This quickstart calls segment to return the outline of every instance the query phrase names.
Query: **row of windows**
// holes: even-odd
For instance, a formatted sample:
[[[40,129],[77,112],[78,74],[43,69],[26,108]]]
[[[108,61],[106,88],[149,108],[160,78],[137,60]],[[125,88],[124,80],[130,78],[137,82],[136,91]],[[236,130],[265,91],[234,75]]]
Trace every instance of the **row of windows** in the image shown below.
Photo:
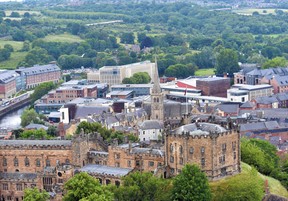
[[[23,189],[23,184],[21,183],[17,183],[16,186],[16,190],[19,191],[24,191],[22,190],[28,188],[32,188],[36,187],[36,184],[32,184],[29,186],[26,184],[24,184],[24,188]],[[9,184],[7,183],[3,183],[2,186],[2,190],[9,190]]]
[[[25,166],[28,167],[30,166],[30,161],[28,157],[25,157],[24,162]],[[19,160],[16,156],[13,160],[14,166],[17,167],[19,166]],[[38,157],[35,161],[35,165],[38,167],[42,166],[41,165],[41,161]],[[4,157],[2,161],[2,165],[4,166],[8,166],[7,158]],[[46,159],[46,166],[51,166],[50,160],[48,159]],[[66,164],[70,164],[70,160],[68,159],[66,159],[65,162]]]
[[[154,167],[155,163],[154,161],[148,161],[148,166],[150,167]],[[136,160],[136,166],[144,165],[143,164],[143,162],[138,160]],[[132,163],[130,159],[129,161],[128,159],[127,164],[128,167],[132,167]],[[118,162],[116,162],[115,165],[115,167],[120,167],[120,163]],[[160,162],[157,163],[158,167],[162,165],[162,163]]]

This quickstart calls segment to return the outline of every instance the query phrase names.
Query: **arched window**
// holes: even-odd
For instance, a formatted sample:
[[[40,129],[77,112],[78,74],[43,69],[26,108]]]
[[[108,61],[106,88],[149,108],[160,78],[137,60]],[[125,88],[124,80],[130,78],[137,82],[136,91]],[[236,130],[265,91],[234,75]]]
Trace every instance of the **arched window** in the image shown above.
[[[30,166],[30,163],[28,158],[27,155],[24,161],[26,167]]]
[[[66,159],[65,162],[66,164],[70,164],[70,160],[68,159]]]
[[[18,160],[15,156],[14,161],[14,166],[17,167],[19,165]]]
[[[180,144],[179,149],[180,154],[183,154],[183,148]]]
[[[41,163],[39,158],[37,158],[36,161],[36,166],[39,167],[41,166]]]
[[[156,102],[156,98],[154,98],[154,102]]]
[[[172,144],[170,144],[170,152],[173,152],[174,148]]]
[[[7,166],[7,160],[4,156],[3,161],[3,166]]]
[[[159,103],[159,98],[157,98],[157,103]]]
[[[47,167],[51,166],[50,161],[49,159],[46,159],[46,165]]]

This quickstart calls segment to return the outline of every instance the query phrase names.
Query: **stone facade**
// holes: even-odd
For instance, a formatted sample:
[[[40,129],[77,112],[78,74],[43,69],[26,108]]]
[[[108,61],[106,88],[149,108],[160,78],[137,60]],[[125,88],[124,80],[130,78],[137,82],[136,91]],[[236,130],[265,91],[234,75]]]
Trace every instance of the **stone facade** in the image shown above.
[[[169,175],[172,176],[179,174],[184,166],[187,164],[197,164],[206,174],[210,180],[215,180],[230,175],[236,174],[240,172],[240,134],[235,131],[226,131],[224,128],[214,124],[204,123],[197,123],[195,124],[189,124],[179,128],[176,131],[166,135],[166,164],[169,168]]]

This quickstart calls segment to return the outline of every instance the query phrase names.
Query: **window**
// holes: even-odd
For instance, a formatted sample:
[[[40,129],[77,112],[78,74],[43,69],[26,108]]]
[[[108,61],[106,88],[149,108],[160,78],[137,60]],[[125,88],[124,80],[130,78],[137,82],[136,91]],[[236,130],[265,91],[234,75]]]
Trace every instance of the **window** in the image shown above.
[[[129,159],[127,162],[127,166],[130,167],[131,167],[131,161]]]
[[[12,200],[12,197],[11,196],[7,196],[7,200]]]
[[[115,159],[120,159],[120,153],[115,153],[114,157],[115,155]]]
[[[183,158],[181,156],[179,162],[182,166],[183,164]]]
[[[176,169],[172,168],[170,170],[171,174],[174,174],[175,170]]]
[[[106,179],[106,185],[109,185],[111,182],[109,179]]]
[[[22,191],[23,189],[22,188],[22,184],[16,184],[16,190],[18,191]]]
[[[204,166],[205,166],[205,158],[201,158],[201,165]]]
[[[236,142],[232,142],[232,148],[234,152],[236,149]]]
[[[40,159],[36,159],[36,166],[38,167],[42,166],[41,165]]]
[[[46,159],[46,165],[47,167],[51,166],[50,161],[49,159]]]
[[[222,144],[222,151],[225,152],[226,152],[226,143]]]
[[[162,163],[160,162],[159,161],[157,165],[158,167],[162,166]]]
[[[18,160],[15,156],[14,161],[14,166],[17,167],[18,167],[19,163],[18,164]]]
[[[174,163],[174,157],[172,156],[170,156],[170,162],[173,163]]]
[[[66,164],[70,164],[70,160],[68,159],[66,159],[65,162]]]
[[[236,160],[237,156],[236,151],[234,151],[233,154],[233,159]]]
[[[195,153],[194,152],[194,148],[192,147],[190,147],[189,152],[191,154]]]
[[[138,160],[136,160],[136,166],[140,166],[140,161]]]
[[[7,160],[4,156],[3,161],[2,165],[4,166],[7,166]]]
[[[225,155],[223,155],[219,157],[219,163],[224,164],[225,162]]]
[[[173,152],[174,148],[172,144],[170,144],[170,152]]]
[[[30,163],[28,158],[27,155],[24,161],[26,167],[30,166]]]
[[[120,163],[118,162],[116,162],[115,165],[115,167],[120,167]]]
[[[179,149],[180,154],[183,154],[183,148],[180,144]]]
[[[149,161],[149,166],[152,167],[154,166],[154,162],[153,161]]]
[[[63,179],[58,179],[58,183],[63,183]]]
[[[204,154],[205,152],[205,147],[201,147],[201,154]]]
[[[115,181],[115,184],[118,188],[120,185],[120,181]]]
[[[2,190],[9,190],[7,182],[6,184],[5,182],[2,186]]]
[[[143,131],[143,136],[145,133],[145,131]]]

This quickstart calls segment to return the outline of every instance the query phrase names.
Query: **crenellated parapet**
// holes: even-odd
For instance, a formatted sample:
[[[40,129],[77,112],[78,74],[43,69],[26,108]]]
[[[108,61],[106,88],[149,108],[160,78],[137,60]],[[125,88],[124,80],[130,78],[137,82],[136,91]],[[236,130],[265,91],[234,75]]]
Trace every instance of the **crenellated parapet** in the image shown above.
[[[68,150],[72,149],[72,145],[71,140],[0,140],[0,150],[16,150],[14,149],[21,150]]]

